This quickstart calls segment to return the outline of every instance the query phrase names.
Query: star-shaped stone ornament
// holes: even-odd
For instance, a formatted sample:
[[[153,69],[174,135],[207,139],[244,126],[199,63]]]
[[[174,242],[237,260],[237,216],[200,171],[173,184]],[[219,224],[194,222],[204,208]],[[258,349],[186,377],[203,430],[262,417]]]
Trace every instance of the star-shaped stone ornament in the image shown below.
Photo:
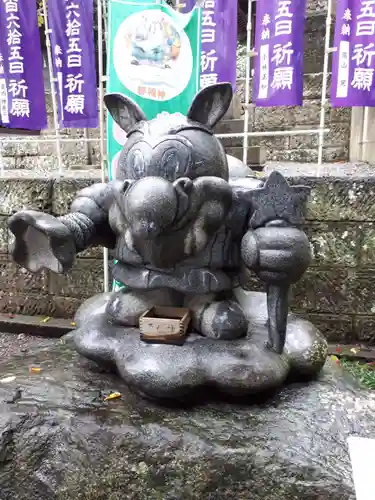
[[[248,195],[254,211],[250,221],[250,227],[254,229],[260,227],[273,220],[281,219],[293,226],[303,223],[304,219],[304,211],[309,194],[311,190],[309,187],[300,185],[291,186],[280,172],[273,171],[268,178],[262,187],[250,191]]]

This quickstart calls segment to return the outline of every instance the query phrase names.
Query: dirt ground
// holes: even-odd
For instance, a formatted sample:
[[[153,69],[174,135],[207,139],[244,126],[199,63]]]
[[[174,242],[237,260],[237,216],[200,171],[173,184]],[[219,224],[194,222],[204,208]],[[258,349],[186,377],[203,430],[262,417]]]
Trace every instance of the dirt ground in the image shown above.
[[[43,338],[25,334],[20,334],[4,333],[0,332],[0,358],[1,362],[7,361],[9,359],[14,355],[27,353],[30,348],[34,347],[39,344],[44,340]]]

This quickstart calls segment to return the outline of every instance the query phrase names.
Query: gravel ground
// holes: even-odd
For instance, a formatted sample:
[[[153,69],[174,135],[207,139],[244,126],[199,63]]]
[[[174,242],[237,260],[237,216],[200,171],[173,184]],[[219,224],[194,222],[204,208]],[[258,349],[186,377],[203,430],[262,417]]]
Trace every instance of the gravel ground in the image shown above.
[[[46,341],[41,337],[37,337],[25,334],[14,334],[4,333],[0,332],[0,358],[1,362],[7,361],[14,355],[27,353],[30,349]]]

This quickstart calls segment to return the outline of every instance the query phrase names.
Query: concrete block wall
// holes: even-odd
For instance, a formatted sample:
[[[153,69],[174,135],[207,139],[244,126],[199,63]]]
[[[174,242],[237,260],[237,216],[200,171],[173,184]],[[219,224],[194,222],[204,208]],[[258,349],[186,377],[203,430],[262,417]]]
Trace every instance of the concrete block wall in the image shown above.
[[[294,311],[316,324],[331,342],[375,344],[375,289],[373,285],[375,278],[375,206],[373,201],[375,192],[375,178],[371,177],[359,178],[313,178],[309,177],[299,178],[290,178],[291,183],[309,185],[312,189],[312,195],[309,203],[305,230],[309,237],[314,257],[312,264],[300,282],[293,286],[291,297],[291,305]],[[249,280],[248,287],[257,290],[265,289],[255,277]]]
[[[304,277],[292,290],[292,306],[294,311],[311,320],[322,330],[330,341],[375,343],[375,289],[373,285],[375,278],[375,206],[373,202],[375,190],[375,177],[361,178],[299,178],[293,177],[289,179],[292,183],[305,184],[312,186],[312,196],[309,204],[306,227],[314,253],[314,262]],[[33,275],[21,269],[10,260],[9,252],[12,242],[6,224],[8,216],[18,210],[25,208],[40,210],[57,215],[66,213],[76,191],[100,179],[88,178],[64,178],[56,179],[10,178],[0,180],[0,313],[39,314],[49,316],[72,318],[75,311],[84,299],[100,292],[103,286],[102,250],[97,248],[84,252],[77,260],[72,270],[65,277],[46,272]],[[251,276],[247,283],[248,288],[256,290],[263,289],[261,283]]]
[[[10,259],[9,252],[13,242],[6,225],[7,218],[16,211],[22,209],[28,209],[41,210],[48,213],[60,214],[66,212],[69,202],[76,191],[90,183],[90,179],[78,180],[44,178],[19,177],[15,178],[0,178],[0,311],[7,313],[17,313],[29,315],[41,315],[70,318],[85,297],[89,297],[103,290],[103,273],[102,250],[98,248],[92,249],[84,253],[78,258],[74,267],[65,277],[48,272],[44,272],[34,275],[15,265]]]

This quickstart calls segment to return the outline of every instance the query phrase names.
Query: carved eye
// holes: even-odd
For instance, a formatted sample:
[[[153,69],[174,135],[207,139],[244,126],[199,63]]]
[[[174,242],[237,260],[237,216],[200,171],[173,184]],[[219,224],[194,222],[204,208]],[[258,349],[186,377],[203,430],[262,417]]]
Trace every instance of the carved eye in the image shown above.
[[[166,176],[169,177],[174,178],[178,175],[179,171],[180,163],[178,154],[177,150],[173,149],[168,149],[163,155],[161,162],[162,167]]]
[[[128,167],[132,170],[135,179],[140,178],[144,176],[145,174],[145,163],[143,155],[141,151],[137,149],[136,150],[130,151],[127,158]]]

